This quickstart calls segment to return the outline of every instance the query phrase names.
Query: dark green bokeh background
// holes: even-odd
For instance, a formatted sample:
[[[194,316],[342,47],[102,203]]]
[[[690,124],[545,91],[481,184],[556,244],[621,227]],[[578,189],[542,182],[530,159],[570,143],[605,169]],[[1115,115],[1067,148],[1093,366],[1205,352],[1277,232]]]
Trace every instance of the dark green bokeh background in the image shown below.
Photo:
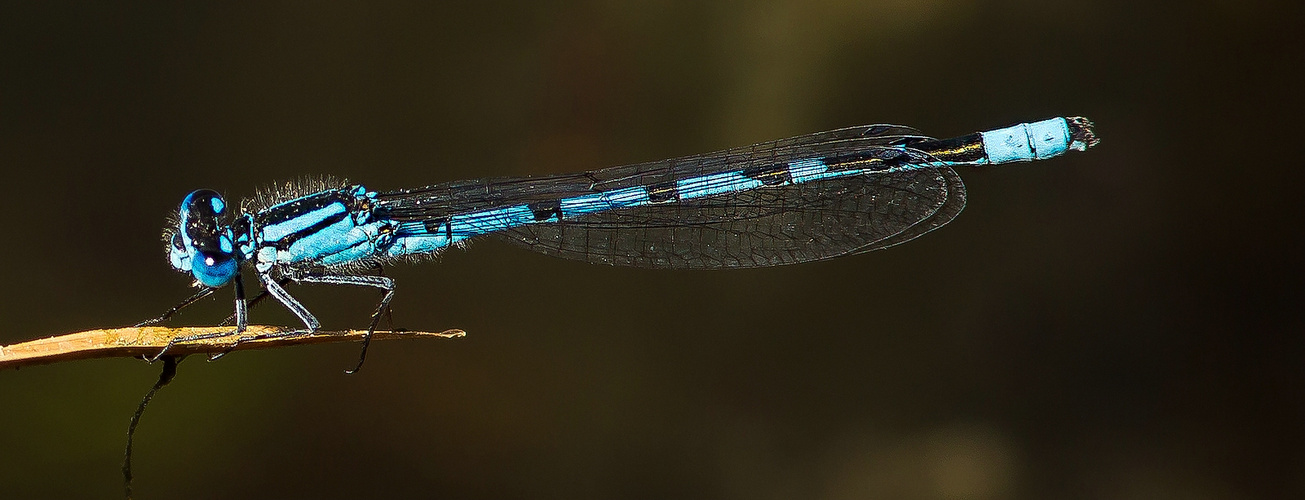
[[[888,251],[801,266],[726,272],[670,272],[589,266],[484,242],[421,266],[397,266],[396,322],[413,329],[466,328],[463,340],[379,343],[361,374],[345,377],[357,346],[340,345],[239,353],[211,364],[191,358],[145,416],[137,443],[138,498],[977,498],[1298,498],[1305,494],[1305,347],[1302,335],[1300,108],[1301,18],[1294,2],[867,1],[395,4],[367,6],[318,2],[197,5],[27,2],[0,10],[0,165],[5,169],[2,344],[96,327],[128,325],[158,313],[189,293],[187,278],[168,270],[158,235],[165,216],[192,189],[210,186],[237,200],[271,181],[331,173],[386,190],[464,178],[565,172],[700,152],[860,123],[894,121],[943,137],[1070,113],[1094,118],[1104,142],[1091,152],[1040,163],[962,172],[970,191],[968,210],[946,229]],[[115,358],[0,372],[0,498],[111,498],[120,494],[119,464],[127,419],[159,367]],[[303,286],[295,291],[330,327],[361,327],[376,298],[371,291]],[[230,312],[227,294],[179,317],[178,324],[211,324]],[[294,324],[279,307],[255,310],[256,322]]]

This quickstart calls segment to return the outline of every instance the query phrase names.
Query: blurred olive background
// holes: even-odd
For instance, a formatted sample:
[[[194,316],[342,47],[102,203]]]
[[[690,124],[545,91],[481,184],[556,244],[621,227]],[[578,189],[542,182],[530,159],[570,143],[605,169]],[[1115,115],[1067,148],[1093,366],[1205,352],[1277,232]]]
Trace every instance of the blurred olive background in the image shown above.
[[[675,272],[603,267],[545,257],[487,240],[420,266],[398,266],[394,319],[409,329],[466,328],[466,339],[378,343],[360,375],[348,376],[356,344],[237,353],[212,363],[190,358],[145,415],[137,440],[137,498],[720,498],[725,499],[1300,498],[1305,492],[1305,343],[1302,339],[1300,88],[1301,16],[1292,2],[793,0],[760,2],[617,2],[165,3],[27,2],[0,10],[0,163],[5,171],[2,344],[91,328],[128,325],[158,314],[191,292],[188,279],[167,267],[159,234],[165,217],[191,189],[213,187],[235,201],[272,182],[329,173],[385,190],[466,178],[567,172],[689,154],[861,123],[904,123],[941,137],[1061,115],[1083,114],[1097,121],[1101,147],[1051,161],[962,172],[971,198],[965,213],[945,229],[887,251],[792,267],[720,272]],[[120,463],[127,420],[160,368],[126,358],[76,362],[0,373],[0,498],[111,498],[120,495]],[[376,298],[372,291],[318,286],[292,289],[330,328],[363,327]],[[230,314],[229,291],[179,317],[173,324],[211,324]],[[255,323],[295,324],[282,307],[256,308]]]

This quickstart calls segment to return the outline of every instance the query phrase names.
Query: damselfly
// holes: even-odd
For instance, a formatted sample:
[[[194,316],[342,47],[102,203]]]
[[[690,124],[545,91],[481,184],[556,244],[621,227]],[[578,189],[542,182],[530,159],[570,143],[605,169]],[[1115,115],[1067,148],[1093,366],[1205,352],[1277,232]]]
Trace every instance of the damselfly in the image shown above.
[[[537,252],[599,264],[656,268],[715,269],[785,265],[865,252],[904,243],[951,221],[965,205],[965,188],[953,167],[994,165],[1055,157],[1069,150],[1082,151],[1098,143],[1086,118],[1057,118],[941,140],[928,137],[913,128],[894,125],[859,126],[774,141],[707,154],[563,175],[458,181],[414,189],[378,192],[359,185],[336,185],[286,191],[243,204],[237,212],[215,190],[195,190],[185,198],[166,236],[171,267],[193,276],[199,292],[148,325],[166,319],[181,308],[229,284],[235,289],[234,329],[218,335],[240,335],[248,325],[241,267],[253,271],[264,291],[297,315],[307,329],[283,333],[295,336],[321,327],[314,315],[283,288],[288,283],[320,283],[374,287],[385,293],[370,320],[368,340],[394,295],[394,280],[364,271],[405,258],[435,254],[478,237],[495,237]],[[357,365],[365,359],[366,340]]]

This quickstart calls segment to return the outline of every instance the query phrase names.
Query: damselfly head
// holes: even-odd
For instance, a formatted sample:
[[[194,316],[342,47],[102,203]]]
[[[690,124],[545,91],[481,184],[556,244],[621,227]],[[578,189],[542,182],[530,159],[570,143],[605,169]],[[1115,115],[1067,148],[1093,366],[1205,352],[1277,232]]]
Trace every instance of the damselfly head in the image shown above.
[[[211,190],[203,189],[192,192],[183,200],[178,213],[177,225],[169,241],[169,261],[176,270],[192,274],[199,284],[211,287],[224,286],[238,273],[239,262],[236,256],[229,220],[229,211],[227,205],[220,194]]]

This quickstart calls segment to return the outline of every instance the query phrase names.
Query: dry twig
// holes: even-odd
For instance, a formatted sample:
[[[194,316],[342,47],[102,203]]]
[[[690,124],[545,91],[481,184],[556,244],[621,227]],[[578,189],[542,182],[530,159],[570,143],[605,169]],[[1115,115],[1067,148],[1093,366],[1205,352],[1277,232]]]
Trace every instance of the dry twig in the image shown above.
[[[0,369],[15,368],[82,359],[113,357],[154,357],[174,339],[217,332],[229,331],[232,327],[129,327],[124,328],[92,330],[14,344],[0,347]],[[362,340],[366,332],[361,330],[321,331],[290,336],[257,339],[237,343],[238,335],[176,343],[168,349],[168,355],[205,354],[214,355],[237,350],[260,349],[331,342],[350,342]],[[454,329],[441,332],[403,331],[399,332],[375,331],[373,340],[440,337],[453,338],[465,336],[465,331]],[[273,334],[284,330],[273,326],[250,325],[242,335],[249,336]]]

